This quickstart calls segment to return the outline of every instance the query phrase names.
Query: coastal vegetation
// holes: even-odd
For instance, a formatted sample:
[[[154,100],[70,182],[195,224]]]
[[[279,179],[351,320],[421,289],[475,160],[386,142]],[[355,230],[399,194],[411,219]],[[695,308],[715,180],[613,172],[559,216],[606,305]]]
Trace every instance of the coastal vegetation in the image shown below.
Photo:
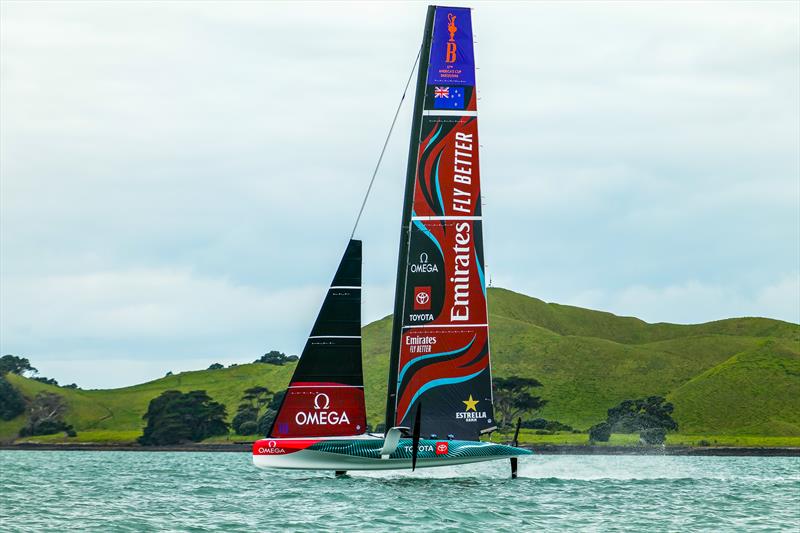
[[[203,390],[196,390],[185,393],[175,390],[168,390],[151,400],[147,411],[143,417],[147,424],[138,442],[144,445],[166,445],[177,444],[187,441],[199,442],[209,437],[227,434],[229,425],[226,421],[227,415],[225,406],[215,401]]]
[[[493,395],[495,416],[498,420],[498,427],[504,428],[512,425],[514,420],[522,414],[528,416],[541,408],[548,402],[530,392],[532,388],[543,386],[536,378],[527,378],[516,376],[511,376],[506,378],[497,376],[493,380]]]
[[[12,420],[22,414],[25,410],[25,400],[21,393],[10,384],[4,375],[0,375],[0,419],[7,421]]]
[[[668,431],[665,444],[769,446],[800,444],[800,325],[762,318],[736,318],[695,325],[649,324],[638,319],[569,306],[551,304],[500,288],[488,289],[491,330],[492,368],[495,378],[519,377],[538,380],[542,385],[528,390],[547,402],[526,422],[520,442],[587,444],[589,428],[608,419],[608,410],[624,401],[658,396],[674,406],[671,415],[681,433]],[[231,423],[246,390],[258,386],[277,392],[286,388],[296,363],[286,360],[281,364],[247,364],[175,374],[134,386],[109,390],[68,389],[37,382],[15,373],[7,373],[6,380],[28,403],[41,391],[62,395],[68,407],[63,419],[78,431],[77,437],[65,438],[63,434],[28,439],[77,442],[129,442],[141,435],[149,402],[167,390],[190,391],[204,389],[211,398],[225,406]],[[390,316],[363,327],[364,371],[368,421],[374,427],[383,421],[391,325]],[[13,441],[25,423],[24,413],[9,420],[0,420],[0,440]],[[598,446],[639,442],[641,435],[610,432],[609,442],[597,442]],[[211,440],[232,438],[223,434]]]
[[[608,441],[612,433],[639,433],[641,442],[645,444],[664,444],[667,432],[678,430],[678,425],[672,417],[674,406],[662,397],[658,396],[650,396],[644,399],[626,400],[608,410],[606,420],[593,426],[589,430],[589,439],[591,443]]]
[[[67,410],[67,404],[63,397],[51,392],[39,392],[28,406],[26,423],[19,431],[20,437],[61,433],[68,437],[77,436],[73,426],[64,422],[63,418]]]
[[[276,365],[283,365],[289,363],[295,362],[300,358],[296,355],[292,355],[288,356],[282,352],[275,350],[271,350],[253,362]]]
[[[240,435],[266,435],[270,428],[282,401],[285,391],[274,394],[267,387],[257,386],[244,391],[240,404],[231,424],[234,431]]]
[[[10,354],[0,357],[0,375],[4,375],[8,373],[11,373],[19,375],[23,375],[26,373],[35,374],[39,371],[31,366],[30,362],[27,358],[15,356]]]

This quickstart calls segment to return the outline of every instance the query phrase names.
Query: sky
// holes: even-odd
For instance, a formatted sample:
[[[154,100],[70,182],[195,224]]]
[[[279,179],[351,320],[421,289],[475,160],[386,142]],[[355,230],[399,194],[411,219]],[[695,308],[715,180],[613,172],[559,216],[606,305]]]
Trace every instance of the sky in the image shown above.
[[[125,386],[179,371],[254,360],[270,349],[299,354],[344,248],[421,39],[425,3],[3,2],[0,6],[0,352],[28,357],[43,375],[87,388]],[[474,3],[474,13],[487,277],[493,284],[549,301],[603,310],[652,322],[696,323],[737,316],[762,316],[800,323],[800,3],[694,2]],[[364,324],[391,313],[411,108],[406,101],[356,236],[364,240]]]

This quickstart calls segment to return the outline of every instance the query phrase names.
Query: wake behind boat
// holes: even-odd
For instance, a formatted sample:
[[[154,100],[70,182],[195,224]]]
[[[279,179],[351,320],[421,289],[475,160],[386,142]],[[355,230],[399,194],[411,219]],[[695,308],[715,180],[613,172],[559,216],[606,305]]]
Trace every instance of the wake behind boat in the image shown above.
[[[267,438],[253,443],[254,465],[265,468],[345,470],[382,470],[453,465],[509,458],[515,478],[518,456],[532,453],[520,448],[480,441],[480,437],[497,429],[494,419],[483,248],[476,94],[471,13],[469,9],[429,6],[420,56],[403,209],[387,392],[385,434],[367,433],[361,353],[361,241],[350,239]]]

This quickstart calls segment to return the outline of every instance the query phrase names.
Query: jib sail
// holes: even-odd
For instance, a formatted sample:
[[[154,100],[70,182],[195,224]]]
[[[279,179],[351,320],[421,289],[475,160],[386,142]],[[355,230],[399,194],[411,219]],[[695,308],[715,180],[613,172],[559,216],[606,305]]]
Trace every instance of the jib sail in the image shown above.
[[[270,433],[271,437],[296,437],[341,436],[361,434],[365,432],[366,424],[361,353],[361,281],[362,243],[358,240],[350,240],[308,339]]]
[[[474,439],[495,427],[492,404],[491,377],[483,255],[477,114],[471,14],[469,8],[433,7],[429,8],[418,77],[400,247],[387,407],[387,426],[412,426],[417,403],[422,402],[422,434]]]

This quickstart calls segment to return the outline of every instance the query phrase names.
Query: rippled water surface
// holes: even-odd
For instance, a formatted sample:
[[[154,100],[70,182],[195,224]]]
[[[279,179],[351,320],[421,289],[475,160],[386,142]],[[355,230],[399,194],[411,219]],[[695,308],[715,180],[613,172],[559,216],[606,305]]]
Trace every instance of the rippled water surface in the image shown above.
[[[337,480],[329,473],[266,471],[254,469],[245,453],[95,452],[0,451],[0,529],[7,531],[81,530],[100,531],[171,531],[390,530],[621,531],[751,530],[800,531],[800,458],[647,457],[621,456],[533,456],[521,461],[519,479],[510,481],[507,461],[414,472],[358,473]]]

